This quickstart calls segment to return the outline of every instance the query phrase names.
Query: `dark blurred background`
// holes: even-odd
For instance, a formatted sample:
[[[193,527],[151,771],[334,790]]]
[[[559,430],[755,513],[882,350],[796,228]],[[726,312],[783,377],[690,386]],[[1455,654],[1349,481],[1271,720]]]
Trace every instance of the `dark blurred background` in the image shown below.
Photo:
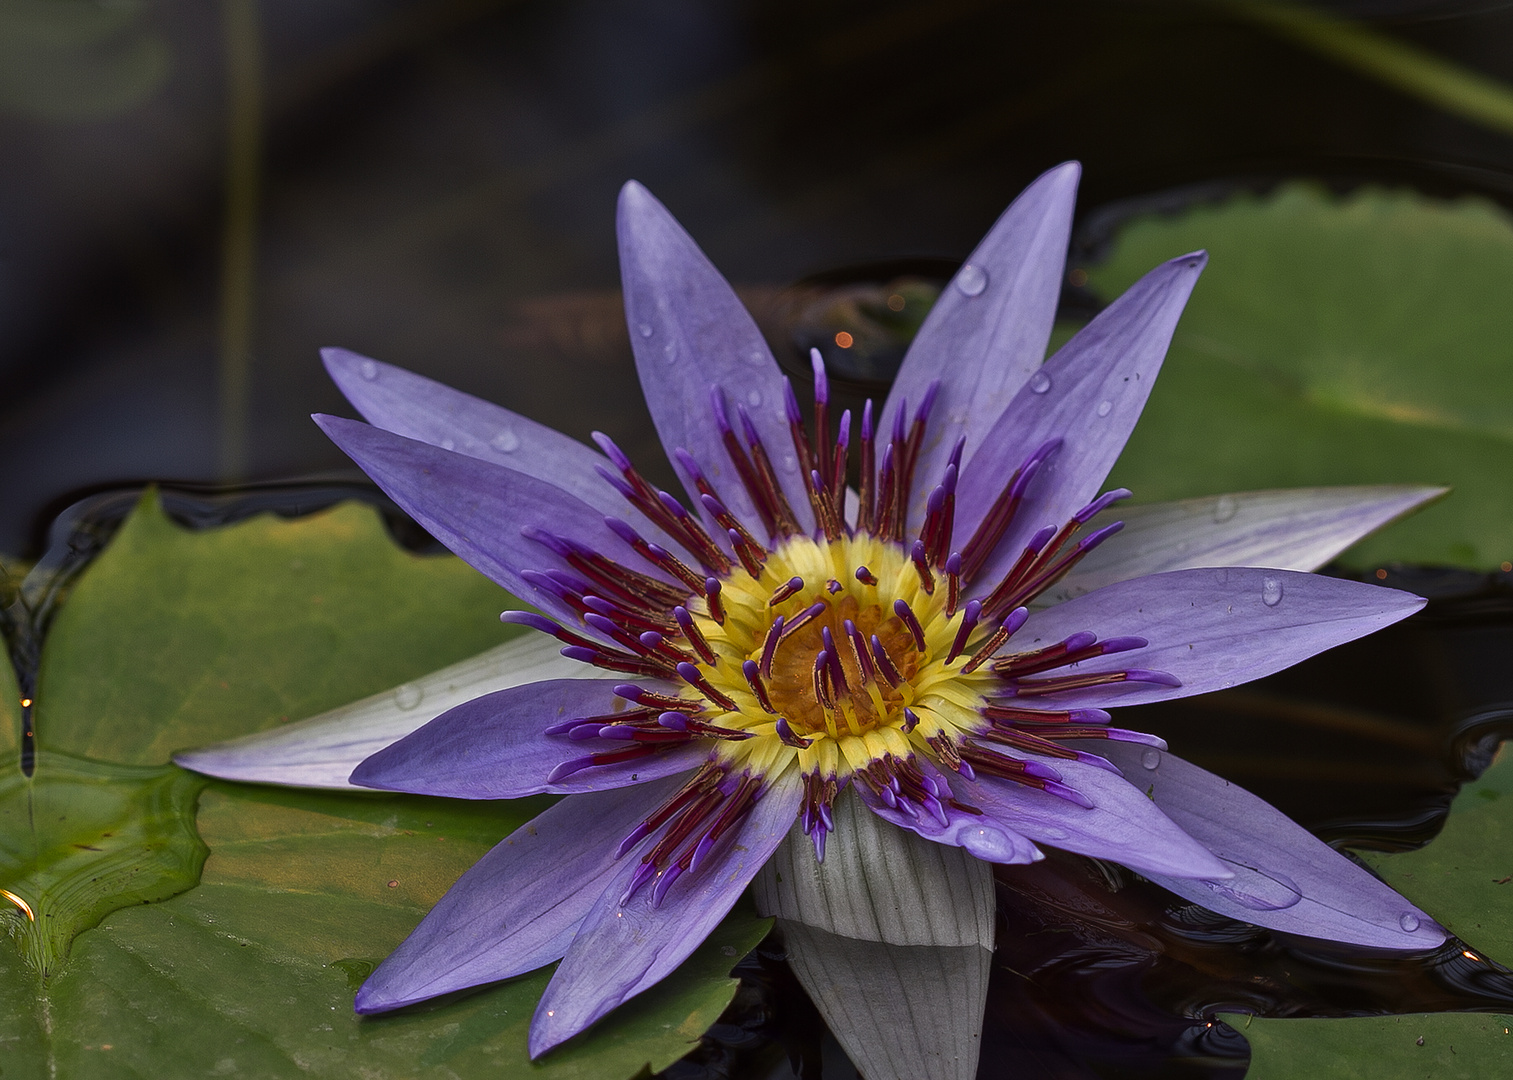
[[[1372,181],[1513,201],[1513,121],[1458,111],[1339,56],[1255,4],[1080,0],[702,3],[689,0],[0,0],[0,553],[35,556],[50,516],[85,491],[129,478],[225,481],[342,473],[344,461],[306,418],[311,411],[346,409],[319,366],[317,348],[336,343],[427,373],[582,436],[600,427],[648,462],[658,456],[635,385],[619,309],[612,211],[618,185],[634,176],[663,198],[747,298],[779,350],[792,354],[839,315],[812,299],[878,259],[919,277],[961,258],[1026,181],[1062,159],[1083,160],[1083,259],[1121,213],[1302,175],[1345,186]],[[1301,8],[1452,64],[1468,78],[1513,83],[1513,14],[1505,2],[1402,0]]]

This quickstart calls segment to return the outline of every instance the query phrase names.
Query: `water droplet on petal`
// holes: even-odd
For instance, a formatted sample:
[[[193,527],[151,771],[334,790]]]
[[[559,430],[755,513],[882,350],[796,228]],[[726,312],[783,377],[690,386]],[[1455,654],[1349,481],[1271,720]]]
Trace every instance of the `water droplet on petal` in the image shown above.
[[[376,380],[379,373],[378,366],[374,361],[365,359],[360,363],[359,370],[363,379],[370,381]]]
[[[1398,921],[1399,925],[1403,931],[1410,933],[1414,932],[1420,927],[1421,922],[1418,916],[1414,913],[1410,911],[1401,914]]]
[[[955,285],[960,292],[969,297],[976,297],[984,291],[988,283],[988,275],[983,269],[972,264],[964,264],[955,278]]]
[[[1238,502],[1232,495],[1222,495],[1215,504],[1212,516],[1215,523],[1222,524],[1234,518],[1239,508]]]
[[[520,438],[513,429],[507,427],[502,429],[490,439],[490,445],[500,452],[509,453],[517,449],[520,444]]]
[[[763,400],[761,392],[755,389],[751,389],[746,396],[748,404],[753,407],[760,406]]]
[[[1052,382],[1051,378],[1045,371],[1036,371],[1031,377],[1029,381],[1029,386],[1032,392],[1038,394],[1044,394],[1051,388]]]
[[[424,695],[421,688],[413,684],[405,683],[393,689],[392,695],[395,705],[402,710],[410,710],[416,708],[421,702]]]
[[[653,336],[654,332],[654,328],[648,323],[642,323],[637,324],[637,330],[642,338],[649,338]]]
[[[1161,752],[1153,748],[1148,748],[1142,753],[1141,760],[1141,764],[1148,770],[1153,770],[1157,769],[1161,761]]]
[[[1283,586],[1280,579],[1268,577],[1263,580],[1262,589],[1262,603],[1269,607],[1276,607],[1283,598]]]
[[[1108,416],[1112,409],[1112,401],[1105,399],[1097,407],[1096,413],[1100,418]]]
[[[450,438],[443,438],[440,443],[440,448],[447,451],[451,451],[455,450],[455,442]]]
[[[1276,870],[1263,870],[1226,860],[1236,876],[1225,880],[1206,880],[1202,882],[1209,890],[1250,910],[1263,911],[1283,910],[1297,904],[1301,899],[1301,890],[1288,876]]]

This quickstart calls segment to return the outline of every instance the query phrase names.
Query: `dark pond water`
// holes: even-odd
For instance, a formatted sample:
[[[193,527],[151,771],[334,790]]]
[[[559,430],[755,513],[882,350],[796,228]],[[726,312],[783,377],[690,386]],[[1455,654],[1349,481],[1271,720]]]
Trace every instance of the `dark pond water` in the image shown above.
[[[0,103],[0,552],[48,562],[60,585],[95,552],[133,499],[123,481],[167,479],[169,512],[200,526],[267,509],[295,515],[347,496],[379,500],[306,419],[311,410],[345,411],[315,359],[318,346],[339,343],[430,374],[581,436],[604,429],[644,464],[660,457],[635,385],[619,307],[612,226],[614,191],[635,176],[667,202],[737,285],[785,363],[824,345],[846,394],[878,392],[941,279],[1025,182],[1061,159],[1085,162],[1076,257],[1092,259],[1116,222],[1140,208],[1173,207],[1304,175],[1336,185],[1407,184],[1435,194],[1478,193],[1513,206],[1513,138],[1290,42],[1222,4],[1066,0],[701,4],[694,1],[260,0],[251,29],[225,35],[224,6],[160,0],[117,34],[168,58],[159,75],[82,103],[61,93],[70,72],[100,65],[92,47],[53,44],[32,88]],[[1428,960],[1364,958],[1202,915],[1119,869],[1062,856],[999,879],[1001,934],[990,993],[984,1076],[1241,1076],[1245,1043],[1206,1015],[1230,1007],[1271,1015],[1328,1015],[1513,1005],[1508,973],[1465,961],[1453,943]],[[1458,783],[1481,768],[1513,715],[1513,677],[1492,659],[1513,647],[1513,583],[1506,578],[1393,567],[1386,582],[1432,597],[1420,617],[1245,690],[1143,711],[1138,723],[1337,842],[1401,848],[1431,838]],[[676,1078],[851,1075],[770,941],[742,965],[743,991],[699,1052],[667,1072]],[[1344,0],[1318,6],[1513,85],[1513,9],[1483,0]],[[24,678],[43,626],[18,619],[7,631]],[[1100,300],[1069,283],[1063,314],[1085,317]],[[395,515],[396,533],[416,547],[426,539]],[[856,338],[843,355],[831,346],[838,328]]]

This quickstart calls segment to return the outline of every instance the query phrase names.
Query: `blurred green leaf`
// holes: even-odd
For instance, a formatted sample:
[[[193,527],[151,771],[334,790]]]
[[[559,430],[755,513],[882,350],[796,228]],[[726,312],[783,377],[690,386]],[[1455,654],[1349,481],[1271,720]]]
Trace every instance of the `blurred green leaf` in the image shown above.
[[[0,109],[43,120],[60,121],[98,120],[124,112],[146,102],[165,82],[172,68],[171,50],[165,38],[148,24],[148,5],[141,0],[0,0]]]
[[[1343,560],[1360,568],[1395,560],[1489,568],[1513,556],[1513,309],[1506,299],[1513,280],[1513,220],[1478,200],[1444,203],[1401,192],[1365,191],[1343,199],[1294,183],[1265,198],[1242,196],[1175,216],[1153,215],[1132,220],[1120,231],[1107,262],[1088,271],[1093,288],[1110,299],[1161,260],[1203,247],[1213,256],[1185,314],[1144,417],[1109,481],[1149,501],[1256,488],[1377,482],[1450,484],[1450,497],[1355,547]]]
[[[1223,1013],[1219,1017],[1239,1030],[1251,1044],[1252,1058],[1245,1080],[1481,1080],[1513,1074],[1513,1017],[1491,1014],[1441,1013],[1331,1019],[1263,1019]]]
[[[764,934],[769,922],[740,909],[673,976],[535,1065],[526,1061],[526,1030],[549,970],[386,1017],[359,1018],[350,1009],[354,989],[464,870],[499,840],[550,803],[547,799],[476,803],[419,798],[308,792],[210,782],[199,801],[198,833],[210,850],[199,885],[168,900],[118,909],[74,939],[68,959],[40,975],[17,948],[0,946],[0,1041],[5,1079],[50,1077],[452,1077],[490,1070],[565,1078],[626,1078],[664,1067],[688,1051],[734,995],[729,970]],[[293,523],[263,518],[195,534],[177,528],[147,499],[76,585],[46,640],[38,691],[39,777],[58,784],[69,768],[97,778],[121,770],[140,783],[203,783],[162,762],[173,749],[273,725],[377,691],[487,648],[513,632],[496,615],[512,598],[451,557],[417,557],[395,548],[372,510],[351,505]],[[136,790],[117,784],[89,796],[124,803]],[[108,766],[58,758],[62,749],[73,755],[141,764]],[[24,916],[16,910],[0,917],[24,941]],[[191,831],[177,843],[181,852],[198,844]],[[15,772],[6,783],[36,791]]]

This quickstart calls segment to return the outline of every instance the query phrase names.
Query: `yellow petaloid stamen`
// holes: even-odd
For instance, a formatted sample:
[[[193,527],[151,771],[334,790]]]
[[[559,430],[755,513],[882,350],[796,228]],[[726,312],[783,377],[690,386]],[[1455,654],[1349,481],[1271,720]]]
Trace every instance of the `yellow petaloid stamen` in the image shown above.
[[[927,594],[904,549],[893,543],[862,535],[829,542],[797,537],[772,550],[757,579],[739,568],[722,581],[723,624],[695,612],[695,622],[718,657],[718,663],[697,665],[710,686],[737,704],[734,711],[703,714],[712,724],[753,733],[750,740],[722,742],[717,752],[728,764],[772,773],[796,762],[803,771],[843,776],[885,756],[901,757],[926,746],[925,737],[953,736],[982,726],[976,707],[994,679],[989,672],[961,673],[970,653],[945,661],[963,617],[961,610],[947,616],[945,588]],[[767,712],[752,691],[742,666],[748,662],[760,666],[769,632],[778,616],[799,628],[783,634],[760,677],[775,714]],[[870,645],[875,635],[901,679],[896,687],[879,670]],[[894,607],[900,599],[909,606],[923,631],[923,650]],[[921,730],[911,734],[908,710],[924,721]],[[783,741],[777,719],[785,719],[794,741]],[[876,586],[857,579],[856,570],[865,565]],[[827,650],[827,633],[835,658],[817,665],[817,658]],[[821,610],[804,621],[800,617],[818,604]],[[789,588],[794,578],[802,579],[802,587]],[[848,633],[848,620],[859,634]]]

